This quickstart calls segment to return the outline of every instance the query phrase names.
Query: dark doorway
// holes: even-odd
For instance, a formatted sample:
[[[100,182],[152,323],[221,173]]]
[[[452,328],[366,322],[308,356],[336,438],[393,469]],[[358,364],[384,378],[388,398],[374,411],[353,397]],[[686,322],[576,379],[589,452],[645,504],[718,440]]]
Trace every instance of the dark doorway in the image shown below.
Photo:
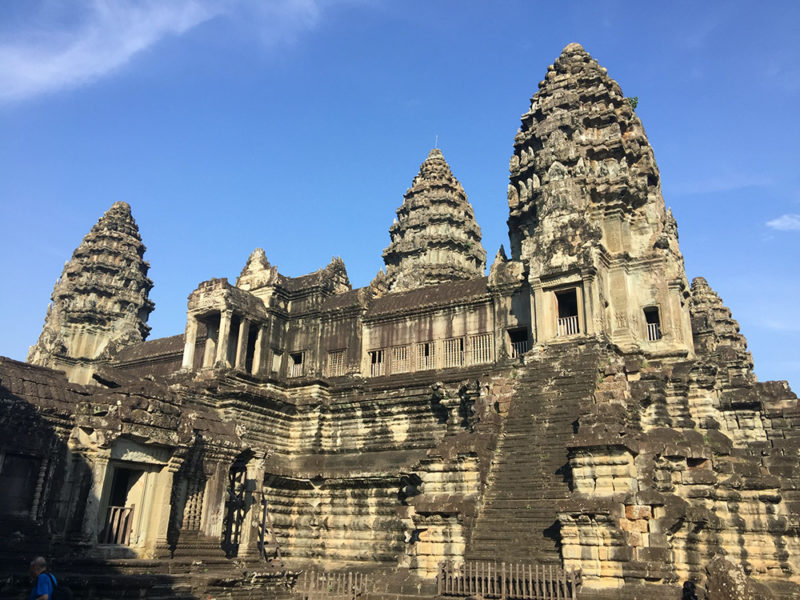
[[[369,351],[370,359],[370,376],[380,376],[384,374],[383,361],[383,350]]]
[[[32,508],[37,478],[41,464],[40,459],[27,456],[12,454],[0,454],[0,514],[12,516],[29,516]]]
[[[662,337],[659,311],[658,307],[648,307],[644,309],[647,332],[647,337],[648,341],[659,341]]]
[[[516,329],[508,330],[509,341],[511,348],[511,358],[519,358],[530,349],[529,337],[527,328]]]
[[[102,543],[128,545],[132,534],[134,514],[136,507],[135,503],[131,501],[130,494],[132,489],[144,474],[144,471],[118,467],[113,467],[112,481],[109,496],[106,523],[102,538]]]
[[[577,290],[573,288],[556,293],[558,315],[557,320],[557,336],[567,336],[579,333]]]
[[[289,377],[298,377],[303,375],[303,368],[304,356],[302,352],[297,352],[289,354]]]

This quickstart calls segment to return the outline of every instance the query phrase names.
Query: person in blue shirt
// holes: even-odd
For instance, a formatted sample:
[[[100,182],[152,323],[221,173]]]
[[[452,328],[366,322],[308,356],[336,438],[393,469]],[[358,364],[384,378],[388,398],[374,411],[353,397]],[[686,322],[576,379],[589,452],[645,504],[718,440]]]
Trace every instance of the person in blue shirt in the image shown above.
[[[47,564],[44,557],[38,556],[30,564],[30,572],[33,578],[33,586],[30,595],[30,600],[52,600],[55,582],[55,577],[48,573],[46,573],[47,569]]]

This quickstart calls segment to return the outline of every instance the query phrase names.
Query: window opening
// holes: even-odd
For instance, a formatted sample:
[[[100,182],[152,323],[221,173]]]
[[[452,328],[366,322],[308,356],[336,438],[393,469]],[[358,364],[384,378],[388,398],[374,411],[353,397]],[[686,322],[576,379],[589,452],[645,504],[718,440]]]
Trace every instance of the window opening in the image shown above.
[[[290,370],[289,377],[298,377],[303,375],[304,352],[289,353],[289,366]]]
[[[657,341],[662,338],[662,334],[660,324],[659,311],[657,307],[649,307],[644,309],[644,312],[647,330],[647,337],[648,341]]]
[[[471,364],[484,364],[492,361],[492,345],[491,334],[486,333],[484,334],[478,334],[470,337],[470,358]]]
[[[445,367],[463,366],[464,362],[464,338],[452,338],[444,341],[445,357]]]
[[[384,374],[383,355],[383,350],[375,350],[369,352],[370,358],[370,376],[379,376]]]
[[[391,357],[392,361],[391,366],[391,373],[402,373],[410,371],[409,350],[409,346],[397,346],[392,348],[391,353],[392,351]]]
[[[417,344],[417,349],[416,356],[417,362],[416,366],[417,370],[426,370],[435,368],[434,359],[434,342],[425,342]]]
[[[527,329],[516,329],[508,331],[509,340],[511,348],[511,358],[518,358],[525,354],[530,348]]]
[[[329,376],[340,376],[345,375],[346,367],[346,350],[338,350],[336,351],[332,351],[328,353],[328,370]]]
[[[574,335],[579,333],[577,290],[574,288],[560,292],[556,292],[556,296],[558,308],[557,327],[557,336],[567,336]]]

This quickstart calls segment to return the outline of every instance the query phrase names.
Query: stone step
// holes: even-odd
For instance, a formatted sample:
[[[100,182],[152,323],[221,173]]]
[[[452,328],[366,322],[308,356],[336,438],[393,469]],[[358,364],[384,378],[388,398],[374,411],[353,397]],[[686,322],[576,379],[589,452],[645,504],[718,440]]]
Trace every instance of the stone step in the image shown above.
[[[573,424],[581,414],[581,406],[591,401],[597,378],[600,350],[595,345],[574,343],[548,348],[546,354],[521,366],[507,414],[504,418],[498,446],[490,471],[485,500],[468,544],[466,554],[468,559],[511,560],[542,560],[555,562],[559,560],[555,541],[548,536],[547,530],[555,524],[557,500],[569,497],[569,487],[560,471],[567,463],[566,445],[574,435]]]

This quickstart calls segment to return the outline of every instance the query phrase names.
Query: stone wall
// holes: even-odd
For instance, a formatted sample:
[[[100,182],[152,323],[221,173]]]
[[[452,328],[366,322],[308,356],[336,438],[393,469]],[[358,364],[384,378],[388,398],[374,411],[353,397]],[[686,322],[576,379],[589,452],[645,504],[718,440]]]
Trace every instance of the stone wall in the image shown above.
[[[598,590],[656,582],[676,585],[683,581],[704,582],[706,567],[720,554],[743,568],[745,574],[786,594],[789,585],[800,585],[797,530],[797,454],[792,426],[798,412],[797,398],[783,382],[755,383],[745,343],[729,313],[703,280],[694,283],[692,320],[696,329],[698,359],[691,361],[662,362],[635,355],[609,356],[592,403],[581,417],[576,437],[569,443],[573,493],[559,508],[564,563],[582,568],[586,587]],[[709,298],[713,296],[715,309],[709,311]]]

